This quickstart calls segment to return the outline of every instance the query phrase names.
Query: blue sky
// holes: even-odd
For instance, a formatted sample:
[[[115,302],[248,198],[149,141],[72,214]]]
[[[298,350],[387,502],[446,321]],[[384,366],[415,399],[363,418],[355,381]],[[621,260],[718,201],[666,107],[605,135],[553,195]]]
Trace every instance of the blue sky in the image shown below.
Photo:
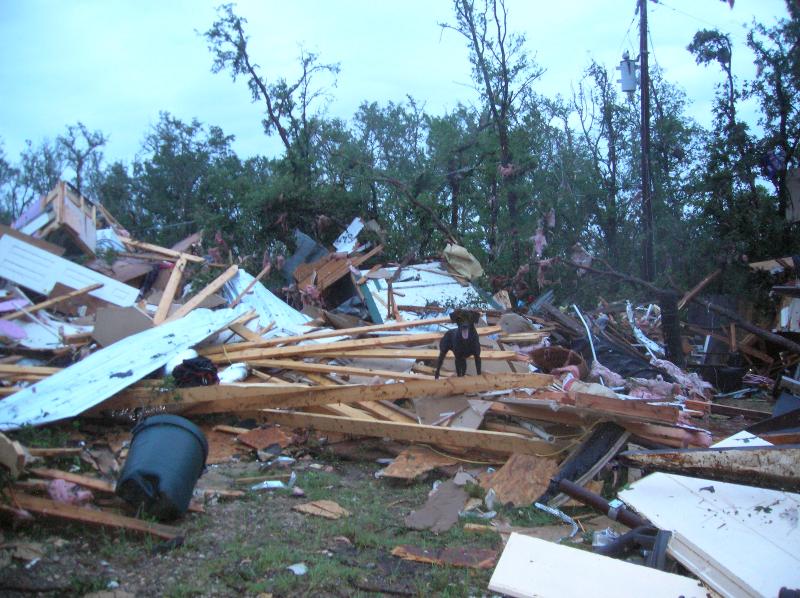
[[[234,147],[241,156],[274,155],[280,151],[278,140],[266,138],[261,130],[262,106],[252,103],[244,81],[232,82],[228,74],[211,74],[211,56],[201,35],[214,21],[217,3],[201,0],[0,0],[0,137],[7,157],[15,161],[27,138],[36,143],[63,133],[67,125],[79,121],[109,136],[106,159],[132,160],[148,128],[157,121],[159,111],[168,111],[179,118],[213,124],[236,136]],[[409,94],[433,114],[478,101],[471,85],[467,49],[455,32],[441,30],[437,23],[452,20],[452,4],[446,0],[293,0],[239,1],[236,11],[247,19],[253,57],[267,77],[294,77],[300,48],[319,53],[323,62],[339,62],[342,70],[326,110],[330,115],[349,119],[362,101],[400,102]],[[612,69],[626,48],[638,55],[638,20],[634,22],[635,0],[553,2],[542,0],[507,0],[511,29],[527,35],[529,51],[547,71],[534,88],[546,96],[569,95],[592,58]],[[733,9],[720,0],[667,0],[649,4],[653,60],[664,69],[668,79],[684,87],[691,101],[689,114],[705,125],[709,124],[714,86],[722,77],[717,69],[699,68],[685,49],[697,29],[715,27],[730,34],[734,42],[734,70],[739,77],[750,78],[754,72],[743,25],[756,18],[768,24],[786,15],[784,0],[736,0]],[[739,111],[755,125],[754,110]]]

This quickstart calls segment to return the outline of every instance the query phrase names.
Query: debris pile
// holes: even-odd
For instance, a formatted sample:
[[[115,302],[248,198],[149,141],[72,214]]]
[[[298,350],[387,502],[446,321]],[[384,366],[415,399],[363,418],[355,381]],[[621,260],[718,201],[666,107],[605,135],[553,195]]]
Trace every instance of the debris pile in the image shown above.
[[[799,354],[780,332],[797,332],[796,262],[776,259],[775,265],[796,278],[775,287],[785,299],[774,334],[747,322],[731,311],[689,311],[676,346],[671,328],[716,273],[675,301],[640,305],[603,303],[591,312],[554,307],[545,294],[521,312],[511,312],[507,293],[486,294],[469,282],[483,273],[479,263],[461,247],[448,245],[441,262],[393,265],[376,262],[383,248],[357,242],[364,224],[357,218],[329,251],[298,231],[296,253],[282,266],[302,313],[276,296],[259,281],[273,267],[269,263],[255,278],[196,233],[170,249],[133,239],[106,210],[61,183],[11,226],[0,228],[0,343],[0,444],[0,460],[7,474],[1,510],[15,520],[43,516],[139,531],[179,544],[181,527],[137,519],[116,488],[134,424],[154,415],[180,416],[202,429],[207,465],[255,458],[269,474],[237,480],[240,487],[209,487],[201,478],[188,511],[202,511],[204,501],[241,497],[245,491],[287,491],[303,497],[292,468],[314,445],[347,457],[354,438],[381,438],[394,457],[375,477],[414,481],[435,470],[451,476],[405,518],[407,527],[442,532],[467,516],[488,521],[470,529],[511,535],[502,556],[463,547],[433,551],[403,544],[391,553],[403,559],[496,569],[489,589],[519,596],[577,594],[557,571],[597,568],[624,575],[633,594],[652,593],[653,582],[633,566],[535,539],[495,518],[500,505],[538,508],[578,527],[560,508],[572,498],[636,527],[637,534],[611,540],[616,557],[640,546],[661,557],[651,564],[663,570],[666,553],[722,595],[776,594],[781,587],[800,587],[798,556],[784,548],[797,542],[798,476]],[[454,306],[479,310],[480,375],[469,358],[465,376],[455,376],[457,356],[446,356],[438,379],[439,341],[450,326]],[[77,417],[83,426],[63,448],[35,449],[11,439],[16,431],[52,424]],[[766,386],[780,394],[775,414],[730,404]],[[294,507],[299,512],[335,520],[351,514],[333,500],[316,500]],[[662,588],[671,594],[700,595],[707,592],[698,582],[663,572]],[[96,476],[45,468],[46,460],[69,454],[80,458]],[[598,483],[619,487],[625,478],[633,484],[617,496],[637,513],[598,497]],[[754,541],[762,551],[757,571],[745,563]],[[529,570],[532,552],[551,565]],[[773,517],[749,517],[760,505]],[[585,592],[607,582],[585,580]],[[554,538],[570,537],[560,525]],[[477,499],[466,488],[481,488]]]

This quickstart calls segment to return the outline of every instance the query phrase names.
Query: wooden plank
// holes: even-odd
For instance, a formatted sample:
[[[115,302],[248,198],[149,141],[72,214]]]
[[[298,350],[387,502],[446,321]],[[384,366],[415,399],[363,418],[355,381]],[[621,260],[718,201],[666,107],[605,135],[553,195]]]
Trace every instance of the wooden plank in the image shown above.
[[[788,446],[784,445],[779,447],[755,447],[751,446],[699,449],[673,450],[631,451],[619,454],[622,460],[645,470],[674,472],[691,476],[796,492],[800,489],[800,473],[797,469],[797,465],[800,461],[800,445]]]
[[[6,315],[1,318],[4,320],[11,320],[24,315],[29,315],[38,311],[45,309],[62,301],[68,300],[88,293],[104,286],[104,283],[96,283],[77,290],[52,298],[32,306],[24,308]]]
[[[167,540],[174,540],[182,536],[183,532],[178,528],[158,523],[149,522],[104,511],[80,507],[56,502],[52,500],[19,493],[14,493],[13,502],[19,507],[28,511],[49,517],[81,522],[86,524],[127,530],[150,535]]]
[[[250,341],[255,341],[261,338],[261,336],[255,332],[249,329],[246,325],[238,323],[234,323],[228,327],[234,332],[241,337]]]
[[[188,261],[200,264],[204,264],[205,260],[203,257],[177,251],[152,244],[133,240],[133,239],[122,237],[121,239],[124,244],[134,248],[159,254],[178,259],[184,258]]]
[[[12,377],[24,375],[41,376],[48,376],[59,372],[62,368],[38,366],[23,366],[12,364],[0,364],[0,375],[11,375]]]
[[[238,270],[238,265],[232,265],[222,274],[214,280],[166,319],[165,322],[173,322],[182,318],[197,307],[209,296],[217,291],[227,282],[237,274]]]
[[[248,349],[241,351],[236,351],[234,345],[221,354],[207,354],[206,357],[216,362],[230,358],[237,360],[260,359],[312,355],[316,353],[333,351],[341,353],[368,348],[382,347],[394,345],[417,345],[438,342],[442,337],[442,333],[425,333],[350,340],[326,343],[320,343],[280,347]],[[477,329],[479,335],[486,335],[496,333],[500,327],[485,327]]]
[[[403,359],[434,360],[438,359],[439,351],[434,349],[415,349],[411,348],[395,349],[380,348],[376,349],[357,349],[347,350],[346,355],[329,347],[333,344],[325,344],[328,346],[322,346],[313,354],[314,358],[338,359],[344,357],[350,358]],[[482,361],[515,361],[528,362],[527,358],[513,351],[482,350],[481,356]],[[217,360],[210,356],[213,362]]]
[[[410,380],[406,382],[380,385],[346,385],[334,387],[311,387],[303,385],[227,384],[176,389],[170,389],[165,393],[160,393],[155,389],[146,389],[118,397],[104,404],[102,409],[120,409],[137,407],[167,405],[171,410],[195,413],[209,413],[262,408],[294,408],[335,403],[352,403],[364,401],[392,401],[423,396],[431,397],[517,388],[539,387],[551,384],[554,377],[543,374],[513,374],[509,373],[462,377],[451,377],[438,380]],[[176,394],[181,398],[177,402],[174,398]]]
[[[168,315],[169,310],[172,305],[173,301],[187,264],[186,256],[181,256],[174,265],[164,291],[159,302],[153,321],[155,325],[159,325],[165,321]]]
[[[230,303],[230,307],[234,307],[240,303],[245,295],[247,295],[252,289],[271,269],[272,265],[270,263],[260,271],[258,275],[251,281],[243,291],[236,296],[234,300]]]
[[[364,402],[359,402],[355,404],[358,408],[380,419],[404,423],[417,423],[415,419],[405,414],[398,412],[387,407],[382,403],[374,401],[366,401]]]
[[[32,475],[47,479],[60,479],[71,482],[86,488],[97,491],[110,494],[114,494],[115,490],[115,485],[105,480],[59,470],[55,469],[41,468],[34,468],[29,470]]]
[[[492,591],[519,598],[561,598],[565,596],[591,596],[595,598],[639,598],[644,595],[653,598],[706,598],[707,590],[696,580],[566,546],[512,532],[487,587]]]
[[[373,369],[315,363],[293,360],[276,360],[249,360],[248,364],[252,367],[280,369],[287,369],[301,372],[332,373],[347,375],[401,379],[433,380],[435,376],[406,372],[402,372],[389,370]]]
[[[295,344],[303,341],[342,336],[360,336],[377,332],[395,331],[420,326],[451,323],[450,317],[408,321],[343,329],[328,329],[301,335],[263,339],[257,342],[247,343],[237,343],[235,347],[227,347],[216,346],[208,348],[200,353],[207,356],[215,353],[228,352],[232,349],[239,350],[253,349],[260,347],[266,348],[281,345]]]
[[[263,408],[295,408],[338,403],[353,403],[365,401],[393,401],[418,397],[440,397],[466,393],[474,393],[513,388],[543,386],[552,383],[552,376],[541,374],[487,374],[482,376],[454,377],[432,381],[424,380],[412,380],[400,383],[380,385],[349,385],[333,387],[313,387],[305,389],[282,389],[276,392],[265,393],[259,388],[248,388],[249,385],[229,385],[213,387],[199,387],[179,390],[182,400],[177,404],[180,411],[194,414],[231,412]],[[222,388],[222,392],[214,392],[214,388]]]
[[[800,588],[800,553],[794,548],[800,545],[800,530],[794,517],[800,509],[800,495],[772,490],[663,473],[655,473],[635,482],[618,493],[618,497],[659,528],[674,532],[667,551],[689,570],[724,596],[777,596],[781,587]]]
[[[487,431],[444,428],[417,424],[390,422],[354,420],[342,417],[267,409],[257,412],[271,422],[294,428],[304,428],[360,436],[385,437],[397,440],[479,449],[497,453],[550,454],[563,446],[557,444],[550,444],[511,434]]]

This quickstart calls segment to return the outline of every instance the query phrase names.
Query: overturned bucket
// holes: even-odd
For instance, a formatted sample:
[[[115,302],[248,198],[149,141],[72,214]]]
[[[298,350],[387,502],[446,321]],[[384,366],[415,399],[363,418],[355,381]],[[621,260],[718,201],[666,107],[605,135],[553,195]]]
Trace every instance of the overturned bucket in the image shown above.
[[[132,431],[133,437],[126,461],[116,486],[116,494],[134,507],[160,519],[173,519],[185,513],[190,503],[194,487],[204,468],[208,452],[208,443],[202,431],[189,420],[176,415],[164,414],[150,417],[138,423]]]

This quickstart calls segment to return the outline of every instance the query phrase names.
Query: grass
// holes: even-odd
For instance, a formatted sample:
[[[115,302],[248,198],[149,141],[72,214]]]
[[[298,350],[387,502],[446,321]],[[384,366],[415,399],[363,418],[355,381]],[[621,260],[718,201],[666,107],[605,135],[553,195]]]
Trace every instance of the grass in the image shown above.
[[[177,598],[200,595],[236,596],[269,593],[278,596],[369,596],[383,589],[416,595],[457,596],[485,596],[491,572],[440,566],[405,561],[391,555],[391,549],[404,544],[426,548],[457,547],[501,549],[501,538],[493,533],[464,532],[462,520],[444,534],[406,529],[404,516],[425,502],[432,483],[401,484],[373,477],[376,467],[372,462],[344,463],[328,458],[337,471],[333,473],[317,470],[298,471],[297,485],[307,493],[305,499],[292,498],[287,491],[248,492],[246,498],[210,509],[206,515],[189,515],[178,525],[187,532],[184,546],[156,557],[152,553],[159,542],[148,537],[111,531],[94,531],[90,534],[80,526],[60,525],[55,533],[70,540],[72,550],[85,551],[111,563],[115,571],[153,570],[150,576],[159,579],[151,589],[159,594]],[[291,510],[295,504],[321,499],[333,500],[352,513],[350,517],[332,520],[306,515]],[[514,525],[531,526],[554,523],[553,518],[532,508],[500,510],[500,514]],[[305,575],[297,576],[286,567],[301,562],[309,568]],[[96,583],[76,571],[76,583]],[[479,496],[481,488],[468,488],[469,494]],[[43,527],[39,533],[53,535],[55,530]],[[28,528],[33,532],[40,524]]]

